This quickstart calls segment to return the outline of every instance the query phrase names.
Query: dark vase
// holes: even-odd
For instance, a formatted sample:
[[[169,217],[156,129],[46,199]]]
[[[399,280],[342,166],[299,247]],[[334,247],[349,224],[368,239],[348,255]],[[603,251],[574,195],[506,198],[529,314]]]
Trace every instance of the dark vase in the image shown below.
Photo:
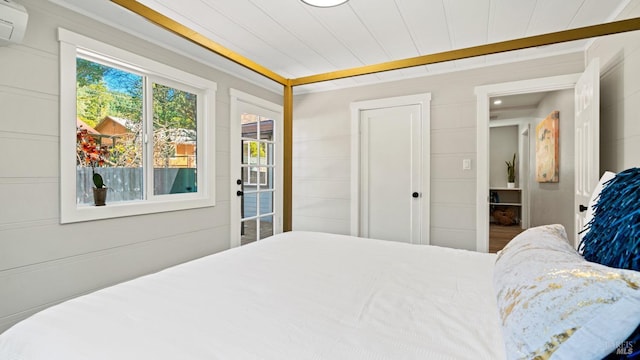
[[[106,203],[107,192],[107,188],[106,187],[100,188],[95,188],[94,186],[93,190],[94,202],[95,206],[104,206]]]

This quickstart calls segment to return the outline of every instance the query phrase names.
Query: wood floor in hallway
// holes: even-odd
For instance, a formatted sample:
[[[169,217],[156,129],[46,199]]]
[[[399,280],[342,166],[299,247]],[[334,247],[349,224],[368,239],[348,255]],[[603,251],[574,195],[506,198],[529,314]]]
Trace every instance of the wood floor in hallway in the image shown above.
[[[518,225],[513,225],[505,226],[497,224],[492,223],[490,224],[489,243],[489,253],[495,253],[503,248],[507,243],[524,230]]]

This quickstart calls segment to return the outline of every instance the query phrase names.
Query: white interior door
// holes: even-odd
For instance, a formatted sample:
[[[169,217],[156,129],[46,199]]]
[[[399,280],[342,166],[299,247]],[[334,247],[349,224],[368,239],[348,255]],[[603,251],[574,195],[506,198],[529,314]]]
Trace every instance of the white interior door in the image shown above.
[[[583,229],[585,222],[586,209],[592,192],[599,180],[599,104],[600,100],[599,87],[600,72],[598,59],[593,59],[576,84],[575,89],[575,195],[574,199],[575,211],[575,221],[576,231],[575,246],[579,245],[580,237],[579,232]]]
[[[421,243],[423,190],[422,185],[422,140],[424,131],[420,120],[421,109],[420,105],[407,105],[402,106],[365,110],[361,112],[361,163],[361,209],[360,234],[365,237],[414,243]]]

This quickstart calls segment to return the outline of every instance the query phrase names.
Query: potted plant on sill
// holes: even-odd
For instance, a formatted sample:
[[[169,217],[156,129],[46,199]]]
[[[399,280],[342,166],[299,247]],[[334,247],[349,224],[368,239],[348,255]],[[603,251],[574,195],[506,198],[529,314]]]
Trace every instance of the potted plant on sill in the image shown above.
[[[92,178],[94,186],[93,190],[94,202],[95,206],[103,206],[106,204],[107,188],[101,175],[95,172],[95,168],[103,166],[109,156],[109,149],[104,146],[99,146],[96,142],[93,136],[89,134],[87,129],[80,127],[77,130],[78,165],[91,166],[92,170]]]
[[[516,155],[514,152],[512,162],[506,161],[505,162],[507,166],[507,188],[515,188],[515,173],[516,159]]]
[[[95,206],[102,206],[106,205],[107,188],[104,184],[102,176],[98,173],[95,173],[94,168],[92,168],[92,176],[93,182],[95,186],[93,189],[94,201]]]

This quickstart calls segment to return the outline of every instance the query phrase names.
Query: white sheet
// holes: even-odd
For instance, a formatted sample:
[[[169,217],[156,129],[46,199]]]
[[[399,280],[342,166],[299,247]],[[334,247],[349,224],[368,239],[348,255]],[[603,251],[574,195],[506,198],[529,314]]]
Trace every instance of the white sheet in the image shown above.
[[[428,246],[423,246],[308,232],[289,232],[254,244],[216,254],[71,300],[43,311],[16,325],[0,336],[0,359],[42,360],[209,359],[504,359],[504,348],[492,280],[495,255]]]

